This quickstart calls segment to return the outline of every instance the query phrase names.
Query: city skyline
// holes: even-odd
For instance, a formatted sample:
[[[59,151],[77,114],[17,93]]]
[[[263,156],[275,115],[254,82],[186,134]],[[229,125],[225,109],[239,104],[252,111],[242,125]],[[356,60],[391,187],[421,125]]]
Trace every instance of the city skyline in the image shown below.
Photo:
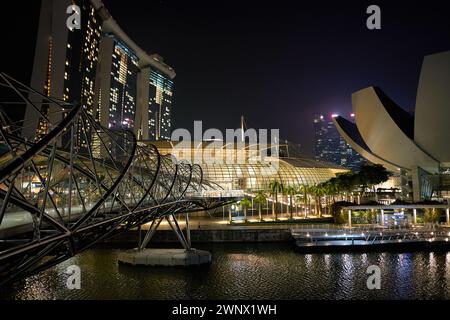
[[[340,300],[450,300],[450,105],[450,26],[444,4],[433,0],[424,4],[358,1],[306,3],[283,0],[275,2],[231,0],[226,2],[159,0],[41,0],[28,3],[7,2],[0,18],[3,40],[0,76],[0,300],[147,300],[156,303],[141,307],[148,315],[161,310],[168,318],[222,318],[227,315],[276,317],[306,312],[298,303],[304,300]]]
[[[280,127],[282,138],[301,144],[305,155],[314,156],[313,125],[310,120],[314,112],[348,114],[351,109],[351,93],[369,85],[380,85],[398,103],[409,109],[413,107],[422,57],[430,53],[448,50],[448,44],[443,40],[450,37],[442,2],[435,2],[425,7],[409,4],[407,15],[401,7],[385,1],[378,3],[383,11],[382,30],[370,31],[365,26],[367,4],[363,2],[329,3],[323,6],[304,4],[299,8],[292,2],[283,1],[276,7],[250,1],[239,4],[239,14],[233,11],[236,3],[219,5],[201,1],[195,4],[172,1],[150,1],[146,2],[130,0],[124,6],[122,1],[108,1],[108,8],[127,34],[148,52],[159,52],[177,71],[177,86],[173,104],[178,106],[172,122],[173,128],[191,128],[194,120],[204,120],[205,126],[222,129],[238,127],[241,113],[258,127]],[[5,18],[1,21],[16,30],[16,36],[6,34],[6,41],[23,50],[22,64],[17,67],[4,66],[6,72],[28,84],[36,34],[20,27],[22,22]],[[35,28],[38,10],[30,10],[23,13],[29,27]],[[216,118],[216,110],[228,110],[220,118]],[[392,79],[394,74],[399,77],[397,82]],[[382,64],[386,67],[380,70],[377,66]],[[273,117],[274,109],[280,116]],[[12,2],[7,6],[18,6]],[[33,2],[30,6],[39,7]]]
[[[338,114],[325,115],[316,113],[313,120],[314,124],[315,152],[315,159],[319,161],[326,161],[355,171],[359,171],[362,165],[366,164],[365,159],[354,150],[340,135],[333,121],[334,118],[338,117]],[[350,118],[354,118],[354,114],[350,114]]]

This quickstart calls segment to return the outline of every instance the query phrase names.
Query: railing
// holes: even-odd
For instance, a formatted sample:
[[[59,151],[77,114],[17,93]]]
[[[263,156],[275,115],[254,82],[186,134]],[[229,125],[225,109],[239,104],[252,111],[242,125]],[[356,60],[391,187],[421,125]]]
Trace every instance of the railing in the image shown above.
[[[448,242],[450,237],[450,232],[444,228],[440,228],[433,224],[418,227],[402,228],[394,228],[375,226],[347,227],[335,226],[329,228],[317,228],[319,225],[313,225],[308,228],[295,229],[291,229],[291,234],[296,240],[301,241],[317,242],[331,240],[335,241],[360,240],[373,244],[378,241],[401,241],[405,240],[412,241],[444,241]]]

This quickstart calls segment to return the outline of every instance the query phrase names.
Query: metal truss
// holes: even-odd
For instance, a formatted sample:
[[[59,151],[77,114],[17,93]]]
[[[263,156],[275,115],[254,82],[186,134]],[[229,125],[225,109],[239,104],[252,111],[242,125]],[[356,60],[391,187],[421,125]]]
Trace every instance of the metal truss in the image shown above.
[[[139,145],[132,131],[116,131],[99,126],[95,112],[80,105],[75,105],[42,95],[5,74],[0,73],[0,99],[8,98],[0,104],[0,285],[28,276],[55,265],[88,248],[98,242],[124,231],[152,221],[157,224],[166,217],[173,217],[177,214],[212,209],[233,201],[233,199],[199,197],[203,190],[216,190],[218,186],[203,180],[202,167],[178,161],[169,155],[161,155],[153,145]],[[36,139],[27,139],[23,134],[28,124],[21,120],[16,122],[8,118],[8,111],[19,106],[33,108],[39,120],[39,128],[44,128]],[[173,227],[180,230],[176,219],[172,219]]]

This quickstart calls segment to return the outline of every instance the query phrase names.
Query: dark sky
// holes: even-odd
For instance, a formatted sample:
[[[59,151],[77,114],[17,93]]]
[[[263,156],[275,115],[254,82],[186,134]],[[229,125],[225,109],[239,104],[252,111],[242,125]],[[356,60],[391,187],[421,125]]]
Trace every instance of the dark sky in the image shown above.
[[[284,138],[301,144],[305,154],[311,154],[313,137],[312,118],[314,112],[348,114],[351,110],[351,93],[370,85],[380,86],[395,101],[407,109],[413,109],[419,72],[423,55],[450,49],[450,11],[446,9],[445,1],[313,1],[309,3],[302,1],[242,1],[104,0],[110,12],[125,31],[146,51],[159,53],[177,72],[173,115],[174,127],[191,128],[194,120],[203,120],[205,128],[237,128],[241,114],[245,115],[249,124],[262,128],[279,128]],[[22,22],[14,20],[5,28],[3,19],[1,33],[14,43],[19,33],[28,39],[27,44],[21,43],[21,47],[33,48],[34,28],[27,30]],[[382,12],[382,30],[371,31],[366,28],[366,7],[371,4],[379,4]],[[2,70],[9,70],[12,75],[23,77],[31,60],[12,51],[3,52],[11,61],[22,60],[20,70],[13,68],[2,59]],[[37,19],[38,9],[28,9],[26,13],[30,24]],[[16,26],[11,34],[11,24]]]

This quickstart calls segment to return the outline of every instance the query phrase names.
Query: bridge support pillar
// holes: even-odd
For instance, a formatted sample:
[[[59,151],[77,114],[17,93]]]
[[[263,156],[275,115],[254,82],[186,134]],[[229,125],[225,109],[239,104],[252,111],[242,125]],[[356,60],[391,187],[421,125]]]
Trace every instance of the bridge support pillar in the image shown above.
[[[380,224],[382,226],[384,226],[385,223],[383,222],[385,222],[384,219],[385,221],[384,216],[384,209],[381,209],[380,221],[381,219]]]
[[[164,218],[161,218],[153,220],[144,238],[139,247],[139,250],[142,250],[146,248],[149,242],[153,236],[163,219]]]
[[[190,228],[189,217],[189,213],[186,213],[185,215],[186,233],[186,239],[188,246],[189,249],[191,249],[191,237]]]
[[[450,208],[446,208],[446,224],[449,225],[450,225]]]
[[[179,225],[177,220],[173,214],[167,217],[166,218],[166,219],[173,232],[174,232],[177,237],[179,241],[186,250],[190,250],[191,249]]]
[[[138,248],[121,252],[119,253],[118,258],[119,263],[131,265],[160,266],[180,266],[185,267],[211,263],[211,254],[206,251],[193,249],[191,246],[191,239],[189,217],[188,213],[186,213],[185,222],[186,220],[186,237],[181,229],[177,219],[173,214],[163,218],[155,219],[150,226],[143,240]],[[183,249],[162,249],[146,248],[146,247],[161,223],[165,219],[183,247]]]
[[[417,210],[415,207],[413,210],[413,224],[417,224]]]

